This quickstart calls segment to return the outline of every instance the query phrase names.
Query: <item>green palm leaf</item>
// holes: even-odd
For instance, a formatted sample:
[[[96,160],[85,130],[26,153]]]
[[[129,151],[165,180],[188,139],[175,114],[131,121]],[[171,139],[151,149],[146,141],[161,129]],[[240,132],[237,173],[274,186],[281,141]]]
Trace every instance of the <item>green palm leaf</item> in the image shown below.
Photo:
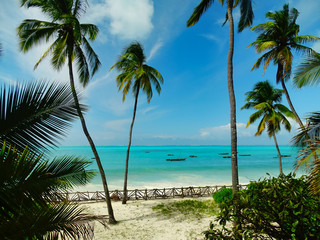
[[[81,158],[71,157],[63,157],[57,158],[51,161],[46,160],[41,156],[32,155],[27,148],[22,152],[4,144],[0,152],[0,211],[1,215],[0,222],[0,235],[4,239],[55,239],[66,237],[73,239],[92,239],[93,235],[93,229],[90,223],[93,220],[103,220],[106,216],[99,216],[95,217],[81,212],[84,211],[75,204],[68,204],[65,202],[56,203],[49,201],[57,198],[56,192],[78,185],[83,185],[93,176],[93,172],[84,169],[91,163]]]
[[[320,54],[318,53],[314,53],[308,57],[300,64],[298,66],[295,72],[294,81],[295,87],[296,85],[299,89],[300,88],[304,86],[311,85],[311,86],[319,83],[320,75]]]
[[[2,86],[0,89],[1,108],[0,117],[0,142],[2,145],[5,140],[9,143],[23,149],[26,145],[33,151],[48,149],[46,145],[51,145],[55,146],[60,137],[66,134],[66,130],[70,123],[76,119],[77,113],[70,88],[66,85],[58,84],[50,84],[43,82],[27,83],[15,86]],[[84,111],[84,106],[81,107]]]

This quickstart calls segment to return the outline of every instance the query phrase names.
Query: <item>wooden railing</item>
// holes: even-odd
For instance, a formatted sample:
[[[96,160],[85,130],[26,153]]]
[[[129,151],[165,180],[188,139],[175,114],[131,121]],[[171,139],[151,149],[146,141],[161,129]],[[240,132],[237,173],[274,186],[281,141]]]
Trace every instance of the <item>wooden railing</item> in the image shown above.
[[[232,188],[232,186],[215,186],[195,187],[189,186],[191,187],[168,188],[142,189],[128,190],[128,200],[141,200],[158,199],[177,198],[192,197],[190,198],[199,197],[207,197],[218,191],[223,188]],[[104,191],[99,191],[91,192],[61,192],[59,195],[59,200],[57,197],[57,201],[101,201],[105,199],[105,195]],[[123,190],[113,190],[109,192],[111,200],[117,201],[122,200],[123,196]],[[248,185],[239,185],[239,190],[246,189]]]

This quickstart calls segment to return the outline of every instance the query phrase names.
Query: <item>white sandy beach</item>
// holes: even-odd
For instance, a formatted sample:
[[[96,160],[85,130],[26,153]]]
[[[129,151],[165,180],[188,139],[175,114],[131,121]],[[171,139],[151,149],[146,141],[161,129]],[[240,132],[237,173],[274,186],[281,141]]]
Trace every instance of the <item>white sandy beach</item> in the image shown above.
[[[204,239],[203,231],[208,229],[210,221],[214,221],[214,217],[206,217],[200,218],[185,216],[181,214],[171,217],[165,216],[153,210],[152,207],[161,203],[167,203],[173,201],[180,201],[185,199],[177,198],[173,199],[128,201],[127,205],[123,205],[120,201],[116,202],[112,202],[114,211],[115,217],[118,222],[116,225],[108,225],[108,228],[104,228],[101,224],[95,223],[95,239],[101,240],[103,239],[122,240],[126,239],[133,240],[171,240]],[[106,215],[108,214],[106,202],[99,202],[97,203],[86,203],[80,204],[85,208],[87,212],[97,215],[101,214]],[[213,198],[195,198],[198,200],[207,200]]]

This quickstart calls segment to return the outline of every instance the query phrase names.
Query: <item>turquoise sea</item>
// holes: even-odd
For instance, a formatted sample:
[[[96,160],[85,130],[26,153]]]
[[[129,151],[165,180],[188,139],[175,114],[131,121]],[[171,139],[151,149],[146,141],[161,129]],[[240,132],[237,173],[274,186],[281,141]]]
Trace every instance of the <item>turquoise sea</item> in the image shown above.
[[[230,146],[132,146],[130,154],[129,165],[128,189],[154,188],[223,185],[231,185],[231,163],[230,158],[223,158],[222,153],[230,153]],[[279,168],[277,154],[275,146],[238,146],[238,152],[239,180],[241,184],[245,184],[251,181],[266,177],[267,173],[276,177],[279,173]],[[104,168],[107,176],[107,179],[110,190],[118,189],[122,189],[123,185],[124,167],[127,146],[102,146],[97,148]],[[91,169],[98,170],[97,166],[93,157],[90,147],[61,147],[53,152],[53,156],[66,155],[73,155],[86,157],[92,161]],[[284,173],[290,173],[294,168],[294,164],[299,149],[291,146],[280,146],[281,155],[291,155],[282,159]],[[90,184],[78,190],[102,190],[101,182],[99,173]],[[169,158],[186,158],[186,160],[177,162],[173,161],[165,161]],[[297,175],[303,174],[305,172],[299,171]],[[239,156],[244,154],[249,156]],[[197,156],[192,158],[190,155]]]

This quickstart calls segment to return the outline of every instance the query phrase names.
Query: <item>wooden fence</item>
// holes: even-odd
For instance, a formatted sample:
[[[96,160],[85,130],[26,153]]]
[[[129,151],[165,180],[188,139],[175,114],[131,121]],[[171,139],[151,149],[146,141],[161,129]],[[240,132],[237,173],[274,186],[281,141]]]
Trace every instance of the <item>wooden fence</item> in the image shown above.
[[[223,188],[232,188],[232,186],[207,186],[203,187],[186,187],[174,188],[150,189],[142,189],[128,190],[128,200],[141,200],[158,199],[177,198],[192,197],[190,198],[199,197],[207,197],[218,191]],[[60,193],[60,201],[102,201],[105,199],[105,195],[104,191],[97,191],[93,192],[71,192],[73,193],[64,192]],[[123,196],[123,190],[114,190],[109,192],[110,196],[112,200],[117,201],[122,200]],[[239,190],[246,189],[248,185],[239,185]]]

